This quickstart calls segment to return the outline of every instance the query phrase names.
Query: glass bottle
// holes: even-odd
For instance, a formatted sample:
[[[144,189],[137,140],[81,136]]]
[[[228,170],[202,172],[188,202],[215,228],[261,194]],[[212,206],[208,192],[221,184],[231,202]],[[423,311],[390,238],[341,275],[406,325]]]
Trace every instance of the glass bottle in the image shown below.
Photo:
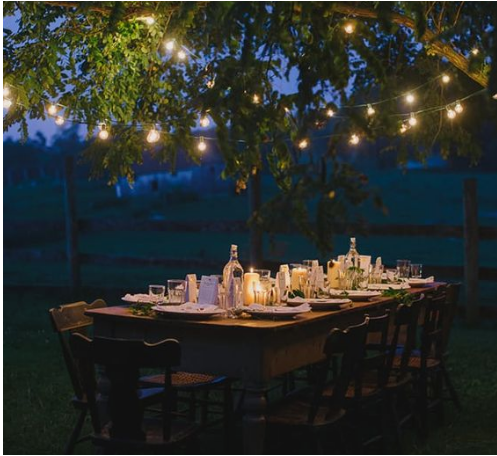
[[[356,238],[350,238],[350,247],[349,251],[345,257],[346,275],[346,284],[345,289],[357,289],[359,279],[361,275],[360,266],[360,256],[356,248]]]
[[[356,238],[354,237],[350,239],[350,248],[345,258],[348,267],[360,268],[360,256],[356,248]]]
[[[238,260],[237,245],[231,245],[230,254],[230,260],[225,266],[223,270],[223,283],[226,294],[226,307],[231,308],[236,307],[236,297],[235,288],[233,283],[233,279],[239,279],[239,285],[243,284],[243,276],[244,272],[242,267]]]

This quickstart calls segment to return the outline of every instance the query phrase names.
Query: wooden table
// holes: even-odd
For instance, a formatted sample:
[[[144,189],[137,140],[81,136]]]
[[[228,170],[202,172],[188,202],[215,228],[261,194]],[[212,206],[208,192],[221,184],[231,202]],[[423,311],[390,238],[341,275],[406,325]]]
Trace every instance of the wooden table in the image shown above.
[[[333,327],[343,328],[362,321],[365,313],[396,306],[396,302],[390,298],[377,298],[368,302],[355,302],[351,308],[335,311],[313,311],[291,320],[219,319],[200,321],[173,320],[159,317],[132,316],[127,307],[119,306],[87,311],[94,319],[94,334],[98,336],[122,338],[142,339],[148,342],[155,342],[168,338],[174,338],[180,341],[182,349],[181,370],[226,376],[241,379],[246,391],[244,403],[243,434],[245,454],[264,454],[265,414],[266,404],[265,393],[269,381],[273,378],[322,359],[322,350],[325,337]],[[411,293],[418,294],[437,289],[442,283],[435,283],[431,286],[421,289],[410,289]]]

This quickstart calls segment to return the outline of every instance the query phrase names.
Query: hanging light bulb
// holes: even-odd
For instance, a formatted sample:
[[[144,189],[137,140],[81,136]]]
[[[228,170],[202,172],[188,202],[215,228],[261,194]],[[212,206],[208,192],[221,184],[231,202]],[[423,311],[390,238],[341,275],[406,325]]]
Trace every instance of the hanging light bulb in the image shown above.
[[[415,101],[415,97],[412,93],[408,93],[405,98],[405,101],[410,104],[411,104]]]
[[[146,16],[141,19],[148,25],[153,25],[155,22],[155,18],[151,16]]]
[[[453,119],[455,118],[457,114],[456,111],[450,108],[447,108],[447,116],[449,119]]]
[[[149,132],[146,139],[148,143],[154,143],[158,142],[160,138],[160,134],[158,130],[154,129],[156,128],[154,126]]]
[[[402,124],[400,128],[400,133],[403,134],[407,131],[408,128],[407,127],[405,124]]]
[[[64,117],[60,116],[57,116],[55,119],[55,124],[59,126],[63,125],[65,122],[65,121]]]
[[[497,100],[497,93],[493,94],[492,98],[495,100]]]
[[[202,116],[199,123],[200,123],[201,127],[205,128],[209,126],[210,124],[210,119],[205,115],[203,116]]]
[[[464,109],[462,105],[459,101],[457,101],[454,107],[455,112],[459,114],[463,112]]]
[[[307,149],[309,147],[309,143],[308,139],[304,138],[300,140],[298,144],[298,148],[301,150]]]
[[[329,108],[326,112],[327,117],[331,118],[332,117],[336,114],[335,113],[333,109]]]
[[[207,148],[207,145],[203,137],[200,137],[199,140],[197,147],[197,148],[200,152],[204,152]]]
[[[187,55],[185,51],[184,50],[180,50],[179,52],[178,50],[177,56],[179,60],[185,60],[187,57]]]
[[[9,97],[11,92],[9,87],[8,86],[4,86],[3,89],[3,96],[4,98]]]
[[[451,78],[450,77],[449,75],[445,74],[443,74],[441,79],[444,84],[448,84],[449,83]]]
[[[47,109],[48,114],[52,116],[56,115],[58,110],[57,106],[54,104],[50,104]]]
[[[413,113],[411,113],[409,118],[408,121],[409,125],[413,127],[416,126],[418,121],[417,120]]]
[[[175,41],[173,40],[168,40],[165,44],[165,46],[166,50],[171,51],[174,49],[175,45]]]
[[[347,34],[351,34],[354,33],[355,29],[355,27],[353,23],[351,22],[349,22],[344,25],[344,30]]]
[[[356,134],[352,134],[349,140],[349,143],[353,145],[357,145],[360,141],[360,139],[358,135]]]
[[[255,94],[252,97],[252,102],[255,104],[259,104],[261,100],[260,99],[259,95]]]
[[[108,139],[110,135],[108,130],[107,130],[105,122],[99,125],[100,132],[99,130],[98,136],[101,140],[105,140],[104,141]]]
[[[10,99],[6,98],[4,98],[3,101],[3,108],[7,110],[12,106],[12,101]]]
[[[471,49],[471,53],[475,56],[479,54],[479,49],[476,47],[475,47]]]
[[[370,103],[367,107],[367,114],[368,116],[372,116],[374,115],[376,111],[375,110]]]
[[[207,88],[212,89],[215,85],[215,79],[209,79],[206,83]]]

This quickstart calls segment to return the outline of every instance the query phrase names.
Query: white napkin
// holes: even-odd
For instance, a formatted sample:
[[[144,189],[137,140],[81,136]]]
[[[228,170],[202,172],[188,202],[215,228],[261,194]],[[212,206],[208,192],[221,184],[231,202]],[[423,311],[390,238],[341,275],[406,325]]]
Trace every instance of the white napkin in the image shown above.
[[[431,277],[423,278],[411,278],[410,277],[409,282],[414,283],[432,283],[435,281],[434,276],[429,276]]]
[[[152,301],[149,294],[131,294],[127,293],[122,299],[122,300],[131,302],[142,303],[151,303]]]

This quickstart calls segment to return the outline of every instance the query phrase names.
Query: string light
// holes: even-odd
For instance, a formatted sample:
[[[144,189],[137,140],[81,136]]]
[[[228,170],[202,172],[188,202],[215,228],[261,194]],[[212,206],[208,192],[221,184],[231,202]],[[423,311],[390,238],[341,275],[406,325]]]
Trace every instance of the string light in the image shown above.
[[[211,79],[206,82],[206,84],[207,88],[212,89],[215,85],[215,79]]]
[[[405,98],[405,101],[410,104],[414,103],[415,99],[415,97],[412,93],[408,93]]]
[[[4,98],[9,97],[11,92],[10,93],[10,88],[8,86],[4,86],[3,89],[3,96]]]
[[[64,117],[60,116],[57,116],[55,119],[55,124],[59,126],[63,125],[65,122],[65,121]]]
[[[12,101],[10,99],[6,98],[4,98],[3,101],[3,108],[7,110],[12,106]]]
[[[418,122],[416,118],[412,112],[408,120],[409,125],[413,127],[417,125]]]
[[[305,139],[300,140],[298,144],[298,148],[301,150],[307,149],[309,147],[309,143],[308,139],[304,138]]]
[[[139,19],[143,20],[147,25],[153,25],[155,22],[155,18],[151,16],[145,16]]]
[[[450,77],[449,75],[445,74],[443,74],[442,77],[442,81],[444,84],[448,84],[449,83],[451,78]]]
[[[209,126],[210,124],[210,119],[205,115],[203,116],[202,116],[199,123],[200,123],[201,127],[205,128]]]
[[[455,118],[457,114],[456,111],[450,108],[447,108],[447,116],[449,119],[453,119]]]
[[[479,49],[475,47],[471,50],[471,53],[475,56],[479,54]]]
[[[349,22],[344,25],[344,30],[347,34],[351,34],[354,33],[355,28],[353,23]]]
[[[254,104],[258,104],[260,103],[260,99],[259,95],[255,94],[252,97],[252,101]]]
[[[497,93],[496,93],[491,97],[495,100],[497,100]]]
[[[400,128],[400,133],[403,134],[407,131],[408,127],[404,124],[402,124]]]
[[[331,118],[331,116],[332,118],[335,114],[334,110],[330,108],[330,110],[329,108],[326,112],[327,117]]]
[[[207,148],[207,145],[203,137],[200,137],[199,140],[197,147],[197,148],[200,152],[204,152]]]
[[[156,128],[154,126],[149,132],[146,139],[148,143],[154,143],[158,142],[160,138],[160,134],[158,130],[154,129]]]
[[[464,109],[462,105],[459,101],[457,101],[454,107],[455,112],[459,114],[463,112]]]
[[[170,40],[166,42],[165,45],[166,50],[170,51],[174,50],[175,45],[175,41],[174,40]]]
[[[56,105],[51,103],[47,109],[48,114],[52,116],[56,115],[58,111],[58,109]]]
[[[181,50],[179,51],[178,51],[177,55],[178,59],[183,60],[185,60],[187,57],[187,55],[185,51]]]
[[[367,115],[369,116],[373,116],[375,113],[376,112],[374,108],[373,108],[371,104],[369,104],[367,108]]]
[[[360,141],[360,139],[358,135],[356,134],[352,134],[349,140],[349,143],[353,145],[357,145]]]
[[[107,131],[106,124],[104,123],[100,125],[99,126],[100,131],[99,131],[98,136],[101,140],[105,140],[104,141],[108,139],[110,135],[108,129]]]

